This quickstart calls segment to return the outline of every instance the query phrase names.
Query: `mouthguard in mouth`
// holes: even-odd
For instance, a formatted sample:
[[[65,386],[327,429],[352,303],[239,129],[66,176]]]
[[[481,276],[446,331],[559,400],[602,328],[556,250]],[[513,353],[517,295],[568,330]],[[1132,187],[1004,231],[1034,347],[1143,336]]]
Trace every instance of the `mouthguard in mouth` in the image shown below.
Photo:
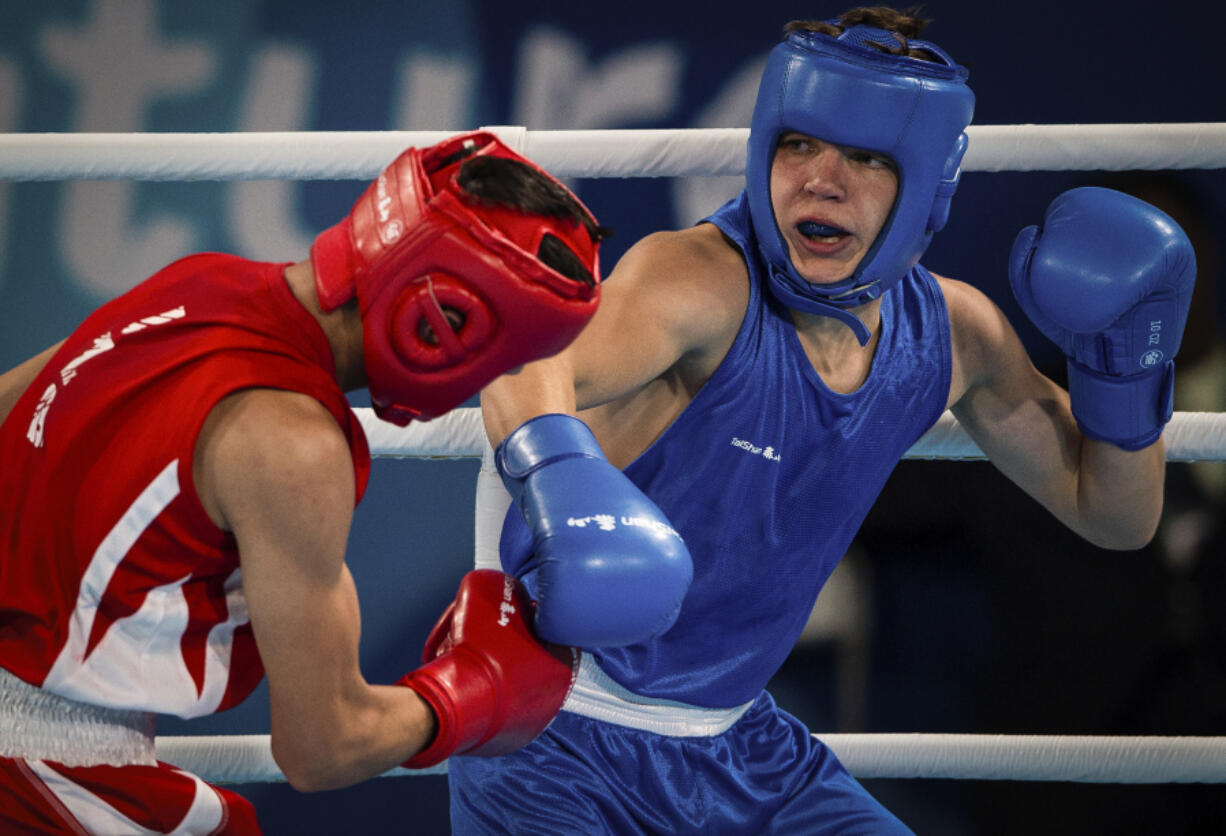
[[[846,230],[833,226],[810,221],[801,222],[797,227],[801,233],[807,237],[835,237],[849,234]]]

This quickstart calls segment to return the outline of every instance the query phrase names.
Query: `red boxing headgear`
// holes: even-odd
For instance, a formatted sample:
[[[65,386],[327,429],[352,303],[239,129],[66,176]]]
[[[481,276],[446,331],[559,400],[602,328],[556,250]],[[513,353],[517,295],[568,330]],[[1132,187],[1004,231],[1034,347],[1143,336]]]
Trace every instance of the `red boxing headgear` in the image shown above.
[[[363,327],[364,361],[373,408],[380,418],[402,426],[413,420],[429,420],[453,409],[499,375],[522,364],[554,354],[568,346],[595,312],[599,297],[598,236],[584,224],[496,204],[466,193],[457,180],[462,165],[483,155],[520,161],[564,189],[555,179],[488,133],[479,132],[457,136],[428,148],[406,150],[364,191],[347,218],[319,235],[311,249],[317,292],[323,311],[331,311],[357,295]],[[567,277],[542,262],[538,252],[547,235],[568,248],[591,276],[591,284]]]

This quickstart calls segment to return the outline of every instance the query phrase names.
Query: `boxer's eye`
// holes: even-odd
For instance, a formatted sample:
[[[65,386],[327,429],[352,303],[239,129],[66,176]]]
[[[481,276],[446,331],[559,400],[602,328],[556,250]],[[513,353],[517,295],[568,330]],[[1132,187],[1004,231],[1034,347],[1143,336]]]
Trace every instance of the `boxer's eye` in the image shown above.
[[[441,308],[453,332],[458,334],[465,324],[466,318],[462,312],[452,307],[444,305]],[[438,337],[429,323],[424,317],[419,319],[417,327],[417,334],[420,340],[431,346],[438,345]]]

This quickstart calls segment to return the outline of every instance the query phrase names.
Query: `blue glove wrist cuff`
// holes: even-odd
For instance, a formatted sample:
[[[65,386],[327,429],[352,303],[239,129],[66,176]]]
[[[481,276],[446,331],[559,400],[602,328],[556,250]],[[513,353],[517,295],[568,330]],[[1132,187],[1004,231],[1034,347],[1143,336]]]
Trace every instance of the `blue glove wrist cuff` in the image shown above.
[[[1086,437],[1114,444],[1131,452],[1142,449],[1157,441],[1172,414],[1174,365],[1171,360],[1147,374],[1120,376],[1100,373],[1070,358],[1068,362],[1068,382],[1072,410],[1081,431]]]
[[[523,480],[534,471],[548,464],[565,458],[584,457],[605,460],[604,454],[590,429],[580,420],[568,414],[545,414],[532,419],[522,424],[509,434],[498,447],[495,454],[495,464],[504,484],[518,503]]]

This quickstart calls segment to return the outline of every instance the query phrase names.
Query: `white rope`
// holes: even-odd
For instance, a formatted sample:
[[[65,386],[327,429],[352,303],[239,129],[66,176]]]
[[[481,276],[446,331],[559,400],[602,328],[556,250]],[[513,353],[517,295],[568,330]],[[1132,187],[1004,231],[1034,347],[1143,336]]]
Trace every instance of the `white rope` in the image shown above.
[[[980,780],[1059,781],[1094,783],[1226,783],[1226,737],[1139,737],[929,734],[816,734],[857,778],[911,778]],[[156,738],[156,758],[194,773],[212,783],[256,783],[286,780],[272,758],[268,735],[166,736]],[[392,769],[381,777],[446,773],[446,762],[424,770]]]
[[[854,775],[861,778],[933,778],[1106,783],[1226,783],[1226,737],[1131,737],[936,734],[879,734],[869,735],[819,735]]]
[[[460,408],[431,422],[410,424],[406,429],[376,419],[372,409],[360,408],[355,410],[367,434],[373,456],[377,457],[480,458],[487,444],[478,408]],[[1175,414],[1165,430],[1166,456],[1168,461],[1226,460],[1226,413],[1202,413],[1180,412]],[[986,456],[970,438],[951,413],[945,412],[938,421],[903,457],[910,459],[984,460]]]
[[[271,756],[270,735],[249,734],[245,735],[160,736],[155,739],[155,752],[157,759],[186,770],[212,783],[248,783],[281,782],[287,780]],[[385,772],[382,777],[416,774],[443,774],[447,772],[446,761],[436,766],[420,770],[411,770],[400,767]]]
[[[1226,460],[1226,413],[1204,413],[1176,412],[1164,432],[1167,461],[1215,461]],[[953,415],[947,411],[929,431],[905,454],[904,458],[918,459],[986,460],[986,456],[972,440]]]
[[[113,133],[16,133],[0,135],[0,180],[124,179],[151,180],[370,179],[406,147],[435,144],[452,131],[372,131],[368,132]],[[969,126],[970,146],[963,164],[963,171],[1219,169],[1226,167],[1226,123],[1162,123],[1158,124],[1025,125]],[[560,177],[661,177],[736,175],[743,174],[748,128],[696,129],[531,131],[519,126],[491,127],[530,158]]]
[[[355,412],[363,428],[373,456],[384,458],[430,458],[447,459],[480,458],[486,445],[480,408],[459,408],[429,422],[413,422],[403,428],[379,419],[371,408],[355,408]]]

